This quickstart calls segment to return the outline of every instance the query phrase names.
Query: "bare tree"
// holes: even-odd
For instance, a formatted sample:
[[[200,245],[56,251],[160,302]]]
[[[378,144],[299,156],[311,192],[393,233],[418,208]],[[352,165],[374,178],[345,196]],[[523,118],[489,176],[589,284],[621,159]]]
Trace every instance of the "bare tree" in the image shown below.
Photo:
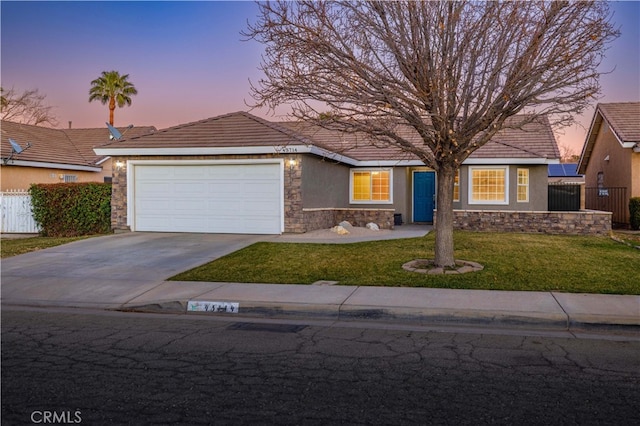
[[[39,89],[33,89],[25,90],[20,93],[13,87],[8,90],[0,88],[1,95],[0,110],[0,117],[4,120],[34,125],[44,125],[57,126],[57,121],[53,111],[53,107],[45,103],[46,95],[39,93]]]
[[[261,66],[265,76],[252,89],[256,107],[274,108],[283,103],[291,103],[293,116],[326,128],[369,134],[374,143],[395,146],[417,157],[438,173],[435,264],[439,266],[454,265],[452,200],[455,174],[461,163],[505,126],[519,128],[546,115],[556,124],[567,125],[596,98],[600,91],[598,67],[606,47],[619,33],[611,26],[607,2],[588,1],[534,2],[335,1],[261,2],[257,23],[250,24],[244,35],[266,45]],[[414,130],[419,138],[406,138],[406,126]],[[315,107],[319,105],[330,113],[319,114]]]
[[[579,161],[580,156],[577,152],[574,147],[573,147],[567,143],[563,143],[558,146],[560,151],[561,161],[563,163],[575,163]]]

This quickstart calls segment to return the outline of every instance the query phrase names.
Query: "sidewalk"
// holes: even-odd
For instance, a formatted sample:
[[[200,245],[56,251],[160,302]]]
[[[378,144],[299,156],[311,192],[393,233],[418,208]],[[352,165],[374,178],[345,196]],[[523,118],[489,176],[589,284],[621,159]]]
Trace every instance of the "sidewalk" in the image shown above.
[[[369,321],[426,325],[478,326],[492,328],[540,329],[561,331],[593,328],[616,329],[640,335],[640,295],[604,295],[549,292],[529,292],[331,285],[327,282],[305,285],[222,283],[164,281],[168,277],[239,249],[257,241],[310,240],[319,242],[321,235],[264,237],[258,236],[137,233],[99,237],[2,260],[2,305],[84,308],[195,315],[210,315],[273,318],[288,318]],[[388,238],[424,235],[426,228],[408,227],[388,233]],[[200,302],[208,311],[193,312],[193,302]],[[217,308],[234,304],[234,312],[220,312]],[[341,242],[346,240],[331,236],[332,242]],[[353,235],[350,239],[372,237]],[[374,238],[386,236],[383,232]]]
[[[640,333],[640,296],[579,294],[548,292],[530,292],[350,286],[188,282],[170,281],[138,283],[135,290],[117,291],[104,280],[96,279],[89,283],[68,281],[64,283],[50,281],[37,286],[25,282],[22,294],[3,294],[2,304],[47,307],[70,307],[175,314],[272,318],[377,321],[421,325],[477,326],[503,328],[556,330],[616,329]],[[187,309],[189,301],[211,304],[238,303],[237,312],[194,312]],[[87,292],[87,283],[90,287],[101,291]]]
[[[216,302],[238,302],[239,315],[275,318],[282,317],[304,317],[318,319],[384,321],[427,325],[432,324],[487,326],[565,330],[599,327],[611,327],[637,329],[640,334],[640,296],[576,294],[548,292],[528,292],[469,290],[308,285],[177,282],[165,282],[122,305],[117,309],[136,311],[217,315],[234,315],[234,313],[192,312],[187,311],[187,301]]]

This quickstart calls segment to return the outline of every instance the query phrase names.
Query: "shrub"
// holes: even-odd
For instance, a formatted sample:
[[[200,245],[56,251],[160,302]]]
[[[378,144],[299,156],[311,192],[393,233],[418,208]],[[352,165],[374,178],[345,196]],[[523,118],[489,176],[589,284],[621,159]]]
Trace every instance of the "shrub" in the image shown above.
[[[632,197],[629,202],[630,220],[631,228],[635,230],[640,230],[640,197]]]
[[[111,183],[62,183],[60,184],[32,184],[29,190],[34,218],[41,228],[42,236],[66,237],[106,233],[110,232],[111,226],[111,209],[110,205],[111,199]]]

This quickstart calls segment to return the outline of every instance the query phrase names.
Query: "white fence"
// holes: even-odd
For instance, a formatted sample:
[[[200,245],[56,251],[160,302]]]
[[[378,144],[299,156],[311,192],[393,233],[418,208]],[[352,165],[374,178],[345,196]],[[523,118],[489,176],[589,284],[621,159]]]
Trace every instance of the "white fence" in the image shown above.
[[[31,209],[31,198],[27,191],[15,190],[17,191],[0,192],[0,211],[1,215],[0,228],[0,232],[5,233],[38,233],[39,229],[33,217]]]

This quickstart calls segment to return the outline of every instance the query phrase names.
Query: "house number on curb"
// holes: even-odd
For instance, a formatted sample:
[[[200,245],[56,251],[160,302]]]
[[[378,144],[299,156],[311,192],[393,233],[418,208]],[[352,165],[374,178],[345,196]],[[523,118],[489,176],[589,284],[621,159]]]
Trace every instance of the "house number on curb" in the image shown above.
[[[238,313],[239,309],[239,303],[235,302],[226,302],[204,301],[189,301],[187,307],[187,312],[198,312],[221,313]]]

